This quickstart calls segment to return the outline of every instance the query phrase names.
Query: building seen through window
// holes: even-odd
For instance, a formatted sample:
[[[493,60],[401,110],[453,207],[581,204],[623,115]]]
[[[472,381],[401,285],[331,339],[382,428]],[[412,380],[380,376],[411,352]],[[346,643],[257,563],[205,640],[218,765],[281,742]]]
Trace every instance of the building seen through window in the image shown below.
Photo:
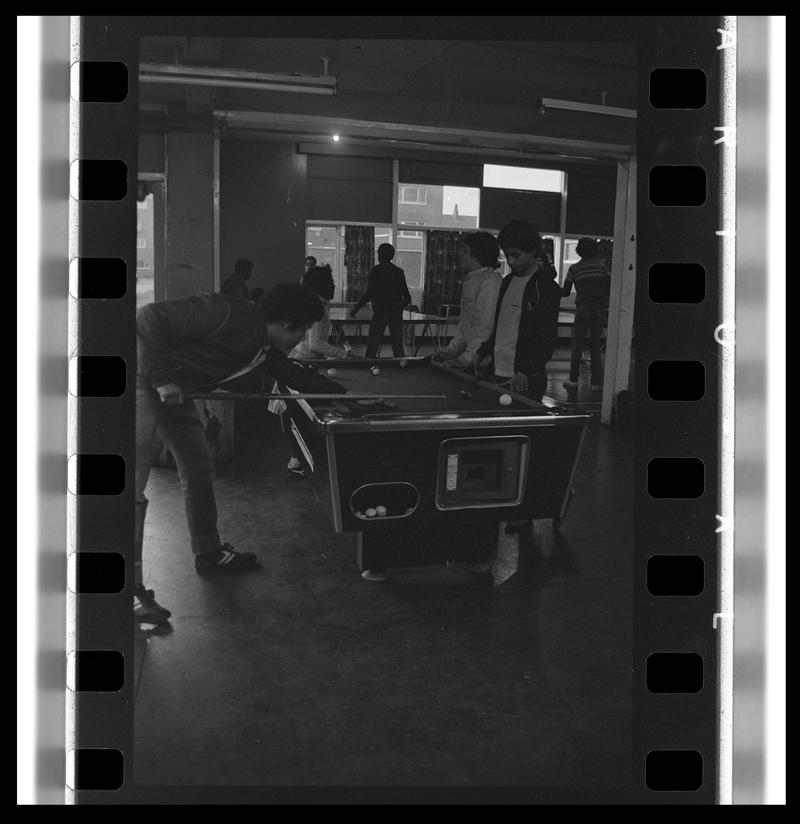
[[[137,200],[137,252],[136,279],[137,309],[145,304],[153,302],[155,298],[154,291],[154,197],[153,193],[146,193],[141,200]]]

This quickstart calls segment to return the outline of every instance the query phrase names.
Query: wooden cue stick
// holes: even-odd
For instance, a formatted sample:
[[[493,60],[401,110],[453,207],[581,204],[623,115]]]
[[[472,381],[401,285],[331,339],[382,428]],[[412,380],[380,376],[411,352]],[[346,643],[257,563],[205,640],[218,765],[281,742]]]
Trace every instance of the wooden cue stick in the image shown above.
[[[275,399],[284,400],[332,400],[336,399],[347,400],[376,399],[374,398],[389,399],[446,399],[446,395],[391,394],[383,394],[379,393],[363,394],[326,393],[322,394],[298,393],[283,394],[279,393],[235,393],[199,393],[185,394],[184,397],[194,400],[206,399],[217,400],[231,400],[254,399],[271,400]]]

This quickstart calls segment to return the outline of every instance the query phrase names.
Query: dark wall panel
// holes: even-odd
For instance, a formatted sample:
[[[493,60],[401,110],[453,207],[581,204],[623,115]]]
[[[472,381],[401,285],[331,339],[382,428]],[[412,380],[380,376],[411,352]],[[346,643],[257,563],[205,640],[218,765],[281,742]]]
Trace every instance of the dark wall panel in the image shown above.
[[[426,160],[401,160],[399,166],[399,181],[406,183],[415,183],[433,185],[443,185],[473,187],[481,187],[483,180],[483,164],[450,163]]]
[[[392,181],[392,160],[380,158],[343,157],[316,155],[308,155],[308,178],[341,180]]]
[[[498,230],[512,220],[522,219],[532,222],[542,233],[558,233],[560,224],[561,195],[557,193],[527,192],[486,187],[481,189],[480,220],[481,227]]]
[[[568,180],[567,213],[566,230],[569,235],[602,235],[613,236],[616,189],[616,178],[612,176],[602,176],[571,174]]]
[[[307,219],[312,220],[321,220],[350,221],[370,223],[390,223],[392,218],[392,181],[346,180],[330,180],[310,177],[308,181],[308,210]]]
[[[167,278],[165,292],[166,299],[177,299],[213,290],[213,135],[209,132],[172,131],[168,137],[169,162],[167,184]]]
[[[232,272],[236,258],[245,257],[254,261],[254,269],[247,286],[267,289],[281,281],[298,281],[302,272],[305,253],[306,188],[306,156],[296,154],[294,144],[222,139],[220,153],[220,256],[222,280]]]
[[[138,173],[163,173],[165,169],[165,139],[163,133],[141,132],[139,137],[138,148]]]

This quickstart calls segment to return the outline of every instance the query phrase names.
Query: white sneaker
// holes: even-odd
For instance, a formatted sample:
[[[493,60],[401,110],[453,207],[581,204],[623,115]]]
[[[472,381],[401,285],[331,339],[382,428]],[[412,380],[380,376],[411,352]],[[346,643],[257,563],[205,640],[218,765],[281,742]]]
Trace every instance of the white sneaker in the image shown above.
[[[295,476],[301,477],[305,477],[305,473],[303,465],[301,461],[297,458],[293,456],[287,464],[287,468],[290,473]]]
[[[387,580],[388,576],[386,572],[381,570],[364,570],[361,574],[362,579],[372,582],[382,582]]]

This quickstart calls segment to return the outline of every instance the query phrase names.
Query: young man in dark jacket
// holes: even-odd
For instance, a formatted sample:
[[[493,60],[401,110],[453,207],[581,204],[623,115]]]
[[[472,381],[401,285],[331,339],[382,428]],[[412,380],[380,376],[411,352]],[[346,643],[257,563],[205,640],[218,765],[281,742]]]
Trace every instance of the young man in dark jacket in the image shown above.
[[[376,358],[387,323],[389,327],[394,357],[402,357],[405,353],[403,338],[403,309],[412,302],[403,270],[391,263],[395,253],[394,246],[384,242],[377,249],[379,263],[369,272],[367,289],[350,313],[350,317],[355,317],[357,313],[368,301],[372,302],[373,316],[369,329],[365,358]]]
[[[498,242],[503,251],[511,271],[504,279],[498,296],[492,336],[478,348],[476,362],[490,358],[495,380],[499,383],[508,383],[512,390],[526,394],[534,400],[541,401],[547,384],[546,364],[551,358],[556,345],[558,330],[558,316],[561,292],[555,281],[555,271],[543,253],[542,240],[535,226],[527,221],[513,221],[503,227],[498,236]]]
[[[299,284],[282,283],[273,288],[258,307],[249,301],[225,295],[199,295],[185,299],[144,305],[137,313],[138,364],[136,394],[135,539],[135,572],[134,613],[138,622],[163,623],[171,613],[156,602],[152,591],[144,588],[142,574],[142,548],[147,499],[144,494],[149,474],[154,434],[158,430],[176,461],[183,491],[192,550],[197,572],[248,571],[258,566],[255,554],[238,552],[221,540],[217,531],[217,512],[212,480],[212,463],[201,420],[194,403],[186,395],[220,389],[235,391],[269,391],[276,380],[300,391],[318,393],[345,393],[342,386],[289,360],[286,355],[322,315],[322,306],[316,294]]]

